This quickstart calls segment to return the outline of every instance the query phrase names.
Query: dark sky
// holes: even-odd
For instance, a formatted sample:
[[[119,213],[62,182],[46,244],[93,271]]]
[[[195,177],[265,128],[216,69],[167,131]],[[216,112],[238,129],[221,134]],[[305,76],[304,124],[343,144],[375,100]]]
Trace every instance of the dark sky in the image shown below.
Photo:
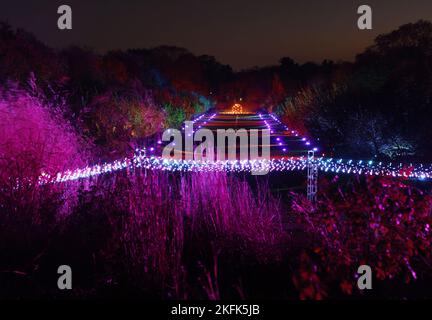
[[[340,0],[321,1],[317,0],[175,0],[125,0],[121,1],[105,0],[0,0],[0,20],[7,21],[14,27],[21,27],[33,33],[41,40],[53,47],[63,47],[71,44],[84,45],[101,52],[112,49],[147,48],[164,44],[184,47],[196,54],[206,54],[213,55],[220,61],[231,65],[236,69],[274,64],[283,56],[289,56],[300,62],[311,61],[319,62],[326,58],[336,60],[353,60],[356,53],[360,52],[371,43],[376,35],[391,31],[402,24],[423,19],[432,20],[432,0],[426,0],[366,0],[362,1]],[[73,31],[58,31],[57,26],[57,7],[61,4],[70,4],[73,10]],[[361,31],[357,29],[357,7],[362,4],[369,4],[373,10],[373,31]]]

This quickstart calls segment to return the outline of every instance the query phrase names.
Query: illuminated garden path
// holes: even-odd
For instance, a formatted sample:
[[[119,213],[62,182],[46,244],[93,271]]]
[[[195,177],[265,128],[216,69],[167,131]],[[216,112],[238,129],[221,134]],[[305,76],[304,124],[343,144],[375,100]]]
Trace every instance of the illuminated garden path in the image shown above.
[[[206,128],[214,131],[218,129],[269,129],[271,133],[271,160],[218,161],[208,162],[189,160],[181,160],[165,159],[160,156],[163,144],[160,140],[156,145],[136,150],[136,154],[131,158],[120,159],[109,163],[104,163],[59,173],[53,177],[43,173],[40,178],[40,184],[62,182],[88,178],[121,170],[129,170],[140,169],[179,172],[248,172],[253,169],[266,168],[270,172],[278,172],[301,171],[306,169],[308,164],[307,154],[309,150],[320,152],[314,141],[302,136],[282,123],[274,114],[262,113],[233,114],[225,113],[206,113],[201,115],[193,120],[194,130]],[[315,157],[313,161],[319,171],[338,174],[349,174],[394,177],[425,180],[432,178],[432,165],[391,163],[376,162],[367,160],[355,160],[320,157]]]
[[[271,159],[280,159],[284,157],[297,157],[306,156],[309,150],[319,151],[314,145],[309,138],[303,137],[296,131],[289,128],[280,122],[276,116],[266,113],[249,113],[243,114],[221,113],[216,113],[209,116],[200,118],[194,122],[194,129],[199,129],[204,128],[212,130],[215,136],[218,129],[232,129],[236,130],[243,129],[249,130],[254,129],[262,130],[267,128],[271,133],[270,137]]]

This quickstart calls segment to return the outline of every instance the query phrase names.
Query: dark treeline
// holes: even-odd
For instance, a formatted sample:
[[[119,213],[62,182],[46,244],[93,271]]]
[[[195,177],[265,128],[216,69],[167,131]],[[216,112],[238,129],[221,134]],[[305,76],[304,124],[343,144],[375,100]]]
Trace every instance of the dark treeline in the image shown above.
[[[26,86],[31,74],[48,96],[52,91],[64,93],[69,106],[65,112],[75,125],[81,124],[79,129],[104,150],[122,154],[132,141],[150,136],[165,127],[176,126],[193,115],[215,107],[225,107],[241,99],[248,108],[264,107],[277,114],[292,127],[318,140],[327,155],[409,161],[427,161],[432,156],[430,138],[432,131],[430,117],[432,86],[432,24],[426,20],[401,26],[391,33],[378,36],[373,44],[357,56],[354,62],[336,62],[325,60],[321,64],[313,63],[299,64],[289,57],[283,57],[276,66],[258,67],[237,72],[208,55],[197,56],[183,48],[164,46],[151,49],[134,49],[110,52],[100,55],[87,48],[71,47],[61,50],[50,49],[25,30],[15,30],[7,24],[0,24],[0,81],[6,88],[11,81]],[[157,124],[149,123],[152,118]]]

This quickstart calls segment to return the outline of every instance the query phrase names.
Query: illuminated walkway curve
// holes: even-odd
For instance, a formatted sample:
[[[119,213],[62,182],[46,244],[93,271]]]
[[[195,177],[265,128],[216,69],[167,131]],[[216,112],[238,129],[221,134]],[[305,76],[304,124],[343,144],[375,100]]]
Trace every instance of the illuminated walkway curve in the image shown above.
[[[169,160],[158,157],[135,156],[133,159],[125,159],[108,163],[97,165],[60,173],[53,177],[42,175],[40,181],[42,184],[51,182],[56,183],[88,178],[123,170],[130,169],[128,170],[140,169],[178,172],[250,172],[252,168],[258,169],[265,168],[270,172],[302,171],[306,169],[308,161],[306,157],[255,161],[230,161],[206,162],[179,160]],[[382,176],[424,180],[432,178],[432,167],[425,168],[421,166],[416,168],[406,169],[400,166],[395,167],[389,164],[375,163],[368,162],[325,158],[315,158],[314,162],[318,167],[321,172],[328,172],[340,174],[351,174],[375,176]]]
[[[308,162],[306,154],[308,150],[318,150],[308,138],[300,136],[295,130],[291,130],[280,121],[275,115],[264,113],[244,116],[214,114],[204,114],[193,120],[195,129],[206,128],[214,129],[224,127],[268,128],[272,134],[271,139],[273,160],[261,160],[204,162],[189,160],[172,160],[164,159],[153,154],[157,152],[157,146],[137,151],[134,157],[63,172],[53,176],[42,174],[40,178],[40,184],[55,183],[84,179],[123,170],[141,169],[180,172],[249,172],[253,169],[257,170],[263,168],[271,172],[301,171],[307,168]],[[338,174],[349,174],[394,177],[425,180],[432,178],[432,166],[385,163],[360,160],[347,160],[321,157],[317,157],[313,160],[313,164],[317,165],[320,172],[326,172]]]

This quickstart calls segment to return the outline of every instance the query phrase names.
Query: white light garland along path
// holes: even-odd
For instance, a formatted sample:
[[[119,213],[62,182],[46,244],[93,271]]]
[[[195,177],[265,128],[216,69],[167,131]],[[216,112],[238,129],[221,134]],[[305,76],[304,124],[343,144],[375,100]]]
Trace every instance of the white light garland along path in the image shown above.
[[[166,159],[153,155],[155,148],[137,149],[133,157],[67,171],[51,176],[45,173],[39,177],[39,184],[56,183],[85,179],[124,170],[142,169],[175,172],[247,172],[254,170],[264,169],[269,172],[286,172],[306,170],[308,162],[305,151],[305,156],[285,157],[269,160],[220,161],[206,162],[191,160],[182,160]],[[326,173],[363,175],[425,180],[432,178],[432,165],[425,166],[421,164],[416,165],[410,164],[398,164],[358,160],[350,160],[320,157],[316,157],[313,161],[318,167],[319,171]],[[298,132],[290,129],[286,126],[273,114],[265,114],[259,113],[257,116],[271,132],[277,135],[276,142],[282,153],[286,153],[287,148],[283,142],[283,136],[278,136],[282,132],[289,132],[308,148],[317,152],[317,148],[312,146],[309,139],[299,136]],[[202,114],[193,121],[200,128],[213,120],[216,114]]]

